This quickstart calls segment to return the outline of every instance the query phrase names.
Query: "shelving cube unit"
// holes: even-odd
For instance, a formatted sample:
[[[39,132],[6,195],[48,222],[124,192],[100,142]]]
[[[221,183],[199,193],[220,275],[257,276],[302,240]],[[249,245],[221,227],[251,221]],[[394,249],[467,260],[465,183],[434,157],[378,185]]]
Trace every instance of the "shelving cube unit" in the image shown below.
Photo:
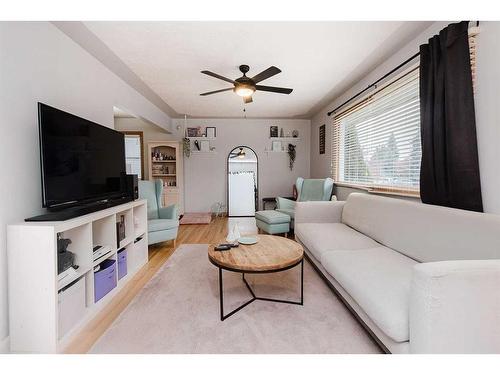
[[[7,231],[10,343],[12,353],[55,353],[62,352],[84,325],[109,303],[119,290],[126,286],[127,281],[148,261],[147,232],[147,204],[145,200],[139,200],[64,221],[52,222],[31,222],[9,225]],[[96,303],[94,297],[94,268],[107,258],[117,260],[117,251],[124,247],[128,250],[127,266],[128,274],[117,282],[117,286]],[[86,291],[83,295],[85,308],[79,316],[60,316],[60,310],[58,293],[80,280],[84,281]],[[75,264],[78,268],[75,276],[66,281],[62,285],[58,285],[57,255],[57,236],[71,240],[68,250],[75,254]],[[117,247],[116,223],[120,215],[125,215],[126,237]],[[97,245],[110,246],[112,250],[105,256],[93,262],[93,247]],[[62,319],[75,323],[62,333],[60,328]]]

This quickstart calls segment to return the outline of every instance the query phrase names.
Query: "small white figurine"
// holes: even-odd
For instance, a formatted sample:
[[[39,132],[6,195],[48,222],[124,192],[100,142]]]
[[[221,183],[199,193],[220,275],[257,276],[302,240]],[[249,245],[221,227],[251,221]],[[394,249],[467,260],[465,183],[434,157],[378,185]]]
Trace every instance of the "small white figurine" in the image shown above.
[[[230,229],[229,228],[228,236],[227,234],[226,240],[228,243],[232,243],[236,241],[237,240],[234,233],[234,228]]]
[[[233,232],[236,242],[240,237],[241,239],[241,236],[238,224],[236,223],[233,228]]]

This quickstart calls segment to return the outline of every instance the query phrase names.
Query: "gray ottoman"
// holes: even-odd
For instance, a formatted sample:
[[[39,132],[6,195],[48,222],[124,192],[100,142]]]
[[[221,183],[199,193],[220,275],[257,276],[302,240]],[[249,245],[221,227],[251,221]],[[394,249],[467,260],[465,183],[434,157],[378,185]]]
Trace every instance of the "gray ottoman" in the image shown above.
[[[275,210],[264,210],[262,211],[258,211],[255,213],[256,223],[257,227],[261,230],[267,233],[272,234],[276,234],[285,233],[285,236],[290,230],[290,223],[291,219],[289,215],[279,212]]]

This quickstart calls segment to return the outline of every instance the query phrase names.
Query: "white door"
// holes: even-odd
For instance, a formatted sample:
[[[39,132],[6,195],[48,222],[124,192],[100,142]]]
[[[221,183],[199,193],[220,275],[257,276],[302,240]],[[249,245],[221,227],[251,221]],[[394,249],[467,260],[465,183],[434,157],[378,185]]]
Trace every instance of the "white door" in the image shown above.
[[[255,201],[254,176],[253,172],[234,172],[229,174],[228,178],[229,180],[229,216],[255,216]]]

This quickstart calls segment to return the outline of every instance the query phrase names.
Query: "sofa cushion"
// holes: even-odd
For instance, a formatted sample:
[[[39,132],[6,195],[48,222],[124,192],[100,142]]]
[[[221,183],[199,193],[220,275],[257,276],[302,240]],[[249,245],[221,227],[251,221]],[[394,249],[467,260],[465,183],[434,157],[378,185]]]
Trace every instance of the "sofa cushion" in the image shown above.
[[[495,259],[500,258],[500,216],[437,206],[391,198],[381,197],[370,194],[351,193],[344,206],[342,216],[342,222],[383,244],[421,262],[427,262],[449,260]]]
[[[354,250],[370,248],[379,246],[380,245],[368,237],[356,231],[344,224],[340,223],[298,223],[295,229],[295,235],[319,261],[322,261],[322,254],[327,251],[336,250]]]
[[[397,342],[409,341],[409,305],[410,287],[414,266],[417,262],[391,249],[384,247],[378,247],[369,249],[354,251],[331,251],[324,254],[322,260],[322,264],[326,271],[331,274],[366,313],[377,326],[388,336]]]
[[[259,220],[269,224],[274,224],[289,223],[291,219],[289,215],[279,212],[275,210],[265,210],[261,211],[256,211],[255,216],[256,220]]]
[[[171,229],[175,228],[179,226],[179,222],[178,220],[170,219],[151,219],[153,220],[148,220],[148,232],[162,231],[163,230]]]

